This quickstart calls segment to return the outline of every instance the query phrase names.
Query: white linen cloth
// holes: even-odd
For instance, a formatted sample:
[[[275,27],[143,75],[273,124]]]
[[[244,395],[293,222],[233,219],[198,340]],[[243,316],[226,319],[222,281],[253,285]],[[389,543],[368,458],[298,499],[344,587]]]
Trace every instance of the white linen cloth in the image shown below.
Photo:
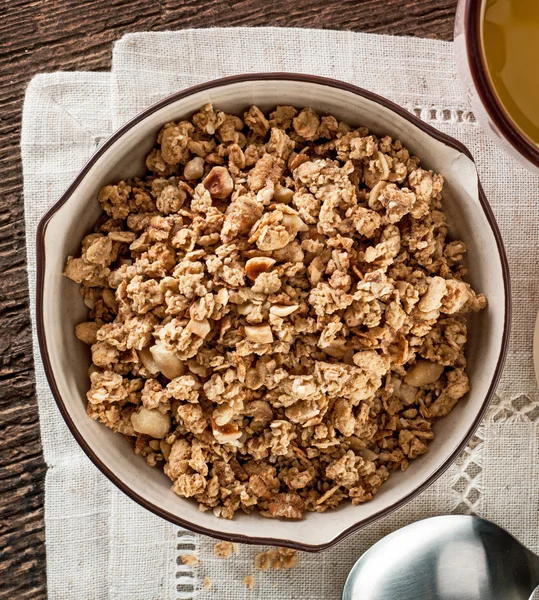
[[[28,87],[23,113],[22,146],[29,281],[34,333],[36,381],[44,455],[47,465],[45,508],[48,595],[51,600],[123,600],[254,599],[338,600],[348,570],[364,550],[387,533],[410,522],[436,514],[474,512],[502,525],[533,550],[539,551],[537,496],[539,464],[539,395],[534,378],[531,355],[534,317],[539,305],[539,261],[535,259],[539,241],[539,177],[530,174],[493,146],[477,125],[457,80],[451,42],[329,31],[265,28],[231,28],[158,33],[128,34],[114,46],[112,73],[58,73],[36,76]],[[57,200],[89,156],[113,130],[147,106],[173,92],[204,81],[240,72],[283,71],[310,73],[348,81],[378,93],[402,105],[441,130],[461,140],[475,156],[483,185],[498,220],[509,256],[513,287],[513,328],[508,361],[495,400],[474,441],[451,469],[423,494],[397,512],[354,535],[336,547],[319,554],[301,554],[299,566],[287,572],[255,572],[253,558],[261,548],[240,545],[239,554],[227,560],[214,558],[212,539],[186,532],[148,513],[122,494],[93,466],[73,440],[56,407],[45,378],[35,336],[35,233],[40,217]],[[180,554],[196,552],[201,562],[195,569],[181,564]],[[255,574],[255,587],[249,591],[241,581],[248,574]],[[209,591],[201,583],[206,576],[213,582]]]

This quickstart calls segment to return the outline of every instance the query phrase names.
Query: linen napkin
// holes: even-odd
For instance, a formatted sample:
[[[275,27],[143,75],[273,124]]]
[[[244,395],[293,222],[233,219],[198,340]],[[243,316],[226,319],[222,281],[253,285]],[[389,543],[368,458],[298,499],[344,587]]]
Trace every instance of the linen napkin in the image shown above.
[[[290,571],[256,572],[253,557],[264,548],[243,545],[228,561],[214,557],[214,540],[184,531],[149,514],[120,493],[93,466],[72,439],[57,410],[45,380],[35,340],[36,384],[47,473],[45,511],[49,598],[90,600],[223,598],[288,598],[316,600],[339,599],[346,574],[363,551],[385,534],[412,521],[436,514],[474,512],[500,523],[532,549],[539,550],[536,490],[539,466],[539,398],[533,374],[531,354],[533,323],[539,303],[539,265],[533,258],[539,243],[539,177],[530,174],[492,145],[479,128],[458,83],[451,43],[346,32],[266,28],[231,28],[127,35],[114,46],[112,73],[63,73],[36,76],[28,88],[23,117],[22,145],[31,306],[35,298],[35,229],[42,214],[56,201],[87,158],[114,129],[152,103],[173,92],[204,81],[241,72],[284,71],[311,73],[348,81],[388,97],[468,146],[478,163],[481,180],[503,234],[512,272],[514,317],[509,357],[496,399],[477,435],[455,465],[422,495],[392,515],[352,536],[334,548],[317,555],[301,553],[299,565]],[[184,566],[179,556],[193,552],[201,561],[197,567]],[[242,579],[252,573],[256,579],[253,589],[247,589]],[[212,582],[210,590],[203,586],[204,577]]]

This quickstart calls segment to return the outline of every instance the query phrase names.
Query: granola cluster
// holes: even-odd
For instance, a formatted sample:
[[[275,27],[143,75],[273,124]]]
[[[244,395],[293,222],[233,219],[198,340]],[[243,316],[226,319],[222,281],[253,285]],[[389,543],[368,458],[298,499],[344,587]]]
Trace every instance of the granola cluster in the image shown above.
[[[79,284],[90,317],[76,327],[76,336],[92,347],[88,415],[133,441],[134,449],[151,465],[160,465],[173,482],[172,491],[225,518],[257,508],[263,516],[300,519],[306,511],[322,512],[348,499],[355,505],[370,500],[393,470],[405,470],[411,460],[427,452],[434,420],[448,414],[470,387],[465,370],[466,313],[484,308],[486,300],[463,281],[465,244],[447,239],[447,223],[442,207],[443,177],[425,169],[398,140],[375,136],[363,127],[353,128],[331,116],[320,116],[311,109],[279,106],[267,115],[254,105],[240,118],[206,105],[189,120],[166,123],[146,161],[149,175],[104,186],[97,196],[105,212],[82,242],[81,256],[68,259],[64,274]]]

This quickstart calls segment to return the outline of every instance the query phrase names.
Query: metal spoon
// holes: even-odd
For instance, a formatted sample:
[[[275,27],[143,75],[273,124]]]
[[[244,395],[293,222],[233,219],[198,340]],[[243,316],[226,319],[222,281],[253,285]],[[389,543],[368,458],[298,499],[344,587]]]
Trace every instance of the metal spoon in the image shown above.
[[[343,590],[343,600],[528,600],[539,583],[539,558],[503,529],[492,523],[478,517],[453,515],[430,518],[414,523],[386,536],[367,551],[355,564],[348,577]]]

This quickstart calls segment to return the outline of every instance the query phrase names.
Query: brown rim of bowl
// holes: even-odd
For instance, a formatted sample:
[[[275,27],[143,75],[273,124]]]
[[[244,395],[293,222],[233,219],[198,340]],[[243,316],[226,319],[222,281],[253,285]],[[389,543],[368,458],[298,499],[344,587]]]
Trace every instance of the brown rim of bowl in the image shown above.
[[[464,21],[465,41],[467,58],[471,75],[480,100],[490,118],[504,137],[516,151],[532,164],[539,167],[539,148],[523,133],[510,116],[499,99],[490,78],[482,43],[482,13],[486,0],[468,0],[465,6]]]
[[[220,539],[251,544],[284,546],[304,551],[315,552],[329,548],[355,532],[400,508],[426,489],[443,474],[463,450],[482,420],[493,396],[505,361],[508,347],[511,311],[510,280],[509,269],[501,235],[490,206],[478,179],[479,201],[496,239],[504,282],[505,315],[501,349],[492,381],[479,413],[457,447],[441,466],[417,488],[392,505],[351,526],[326,543],[314,545],[288,540],[223,533],[191,523],[147,501],[131,489],[118,475],[113,472],[97,457],[75,425],[58,390],[48,353],[43,324],[43,297],[45,257],[44,240],[48,223],[57,211],[69,198],[93,165],[121,136],[148,116],[167,105],[195,93],[235,83],[261,80],[281,81],[301,81],[341,89],[358,95],[388,108],[437,140],[457,150],[474,162],[471,153],[462,143],[435,129],[396,104],[376,94],[350,84],[327,78],[301,74],[275,72],[232,76],[197,85],[167,97],[138,114],[110,136],[85,164],[73,182],[55,205],[42,217],[37,230],[37,269],[36,312],[38,339],[45,372],[54,398],[69,429],[87,456],[108,479],[134,501],[156,515],[177,525],[193,531]]]

